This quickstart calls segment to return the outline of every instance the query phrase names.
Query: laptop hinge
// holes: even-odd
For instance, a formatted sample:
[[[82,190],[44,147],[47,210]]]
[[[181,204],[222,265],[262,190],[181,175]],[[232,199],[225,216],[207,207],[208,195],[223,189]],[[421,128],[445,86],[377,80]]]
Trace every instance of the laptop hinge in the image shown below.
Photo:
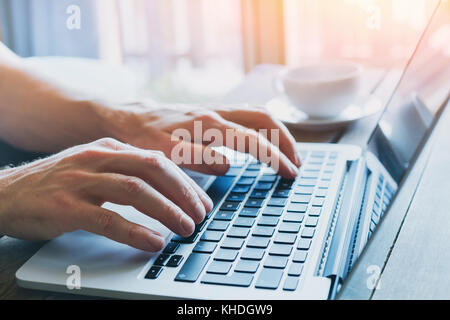
[[[341,203],[337,213],[337,218],[329,248],[325,265],[323,272],[323,276],[328,277],[332,280],[329,297],[334,298],[337,291],[345,276],[348,269],[347,265],[350,257],[355,226],[357,222],[360,211],[364,190],[365,180],[367,177],[365,158],[361,158],[351,163],[345,178],[346,182],[343,186]]]

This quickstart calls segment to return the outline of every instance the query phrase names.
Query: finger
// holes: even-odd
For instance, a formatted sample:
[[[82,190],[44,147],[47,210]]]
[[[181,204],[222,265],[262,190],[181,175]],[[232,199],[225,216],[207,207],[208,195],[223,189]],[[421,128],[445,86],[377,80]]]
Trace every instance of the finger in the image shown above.
[[[160,234],[145,227],[131,222],[123,218],[115,212],[99,207],[93,205],[89,205],[83,210],[84,214],[79,221],[81,229],[100,235],[104,236],[110,239],[133,247],[139,249],[152,252],[160,251],[164,246],[165,240]]]
[[[179,171],[181,175],[185,177],[185,178],[196,191],[200,197],[205,207],[207,213],[208,213],[212,210],[214,205],[211,199],[203,189],[191,178],[179,167],[174,163],[173,164],[178,171]]]
[[[175,233],[185,237],[191,235],[194,230],[195,224],[191,217],[179,207],[141,179],[120,174],[108,173],[95,173],[84,179],[90,181],[86,188],[86,192],[89,198],[95,203],[111,202],[122,205],[128,205],[133,207],[142,213],[159,221]]]
[[[112,172],[130,176],[139,177],[148,183],[160,193],[178,206],[186,213],[197,223],[202,222],[206,214],[206,208],[201,198],[205,197],[192,187],[188,180],[178,172],[172,162],[159,152],[141,150],[130,146],[129,150],[111,152],[100,165],[98,170],[105,173]]]
[[[266,129],[268,130],[268,140],[279,148],[289,159],[292,162],[298,167],[301,165],[301,160],[295,148],[296,142],[294,138],[290,133],[286,126],[280,121],[272,117],[265,111],[258,108],[254,108],[249,110],[244,110],[240,109],[227,111],[217,111],[225,119],[255,130]],[[272,135],[273,131],[275,129],[279,136],[279,143],[275,143],[277,139]]]
[[[229,148],[241,152],[249,153],[260,161],[269,165],[282,176],[291,179],[297,176],[298,169],[279,149],[260,134],[255,131],[256,130],[246,128],[238,124],[222,119],[221,121],[212,123],[209,124],[221,131],[225,141],[224,145]],[[210,129],[208,125],[204,124],[203,126],[205,130]]]
[[[194,171],[206,174],[219,176],[225,174],[229,169],[229,164],[227,158],[222,154],[213,150],[211,146],[207,146],[200,143],[189,142],[187,138],[183,140],[179,137],[165,133],[161,137],[161,143],[162,141],[161,149],[174,163],[178,165]]]

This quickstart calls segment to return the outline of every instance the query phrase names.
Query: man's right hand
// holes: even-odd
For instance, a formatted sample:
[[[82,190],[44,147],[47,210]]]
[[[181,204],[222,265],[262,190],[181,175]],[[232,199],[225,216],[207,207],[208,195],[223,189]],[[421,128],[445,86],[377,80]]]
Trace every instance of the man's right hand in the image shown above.
[[[64,233],[81,229],[98,234],[139,249],[155,252],[163,249],[164,241],[160,234],[145,227],[126,220],[116,213],[100,207],[106,202],[132,206],[144,214],[158,220],[174,232],[185,237],[190,235],[194,230],[195,224],[201,222],[213,206],[211,200],[201,188],[161,152],[143,150],[124,144],[113,139],[105,138],[92,143],[73,147],[53,156],[19,167],[0,171],[0,233],[19,238],[38,240],[51,239]]]

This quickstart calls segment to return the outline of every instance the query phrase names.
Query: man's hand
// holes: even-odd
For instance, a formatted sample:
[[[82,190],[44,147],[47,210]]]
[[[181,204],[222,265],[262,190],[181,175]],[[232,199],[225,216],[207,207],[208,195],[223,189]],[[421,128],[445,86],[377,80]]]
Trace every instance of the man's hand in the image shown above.
[[[105,138],[89,144],[73,147],[51,157],[20,167],[0,171],[0,233],[15,237],[30,239],[49,239],[74,230],[83,229],[146,251],[159,251],[164,246],[164,240],[161,235],[140,225],[129,222],[117,214],[100,207],[105,201],[125,205],[130,205],[145,214],[158,220],[178,235],[189,236],[193,232],[195,224],[202,221],[213,205],[208,196],[179,168],[159,151],[147,151],[130,146],[109,138]]]
[[[135,104],[114,109],[99,109],[103,125],[103,130],[119,140],[144,149],[154,149],[163,151],[165,155],[175,161],[172,150],[179,144],[183,144],[185,149],[190,150],[192,161],[180,164],[190,169],[208,174],[219,175],[225,174],[229,167],[225,159],[220,159],[221,155],[215,154],[213,150],[209,150],[211,141],[204,138],[204,133],[210,130],[219,134],[224,138],[218,143],[242,152],[248,152],[261,161],[269,164],[281,175],[287,178],[295,178],[301,162],[295,148],[295,141],[285,126],[279,121],[270,116],[264,109],[253,107],[216,107],[208,109],[184,105],[177,105],[154,108],[139,104]],[[221,160],[209,164],[204,161],[197,163],[193,161],[195,153],[196,155],[213,154],[215,159]],[[173,132],[183,129],[191,136],[191,141],[174,139]],[[266,129],[268,134],[266,137],[259,133],[259,129]],[[196,125],[200,124],[203,132],[196,132]],[[278,139],[272,139],[271,133],[276,133]],[[233,138],[228,137],[226,132],[233,132]],[[262,157],[260,153],[267,154],[266,158]],[[218,141],[213,141],[216,147]]]

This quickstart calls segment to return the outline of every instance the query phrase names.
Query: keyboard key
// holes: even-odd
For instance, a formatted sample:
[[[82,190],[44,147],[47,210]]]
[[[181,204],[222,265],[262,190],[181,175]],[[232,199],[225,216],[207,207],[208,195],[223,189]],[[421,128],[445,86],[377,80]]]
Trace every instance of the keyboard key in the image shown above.
[[[255,220],[254,218],[242,217],[238,217],[234,222],[233,226],[238,227],[245,227],[249,228],[253,226]]]
[[[287,222],[283,222],[280,226],[278,231],[280,232],[291,233],[298,233],[300,229],[300,223]]]
[[[163,253],[168,254],[172,254],[176,252],[176,251],[180,246],[180,244],[178,243],[173,242],[169,242],[166,246],[163,251]]]
[[[250,200],[249,198],[245,204],[245,207],[256,208],[261,208],[263,206],[264,200],[265,199],[254,199],[250,198]]]
[[[294,193],[297,194],[302,194],[311,195],[313,193],[314,189],[313,187],[297,186],[296,188],[295,186]]]
[[[225,175],[225,176],[234,177],[239,175],[242,169],[240,168],[230,168]]]
[[[211,255],[200,253],[191,253],[184,264],[175,278],[175,281],[191,282],[195,282],[198,278],[208,261]]]
[[[321,181],[320,183],[319,181],[318,188],[323,189],[328,189],[329,187],[329,183],[330,185],[329,181]]]
[[[258,182],[268,182],[272,183],[276,181],[277,177],[278,176],[272,175],[263,175],[259,178]]]
[[[224,285],[244,287],[249,287],[253,279],[253,275],[248,273],[234,273],[231,275],[207,274],[202,278],[201,282],[207,284],[213,284]]]
[[[195,226],[194,232],[195,233],[193,234],[198,233],[203,230],[207,222],[207,218]]]
[[[178,235],[174,235],[171,240],[172,242],[183,243],[193,243],[197,240],[198,236],[198,233],[194,233],[190,236],[185,238]]]
[[[145,276],[146,279],[157,279],[159,275],[160,275],[162,271],[162,267],[158,266],[152,266],[149,270]]]
[[[219,211],[215,214],[214,219],[214,220],[231,221],[233,218],[235,214],[235,212],[227,211]]]
[[[280,218],[269,216],[263,216],[258,220],[257,225],[260,226],[269,226],[273,227],[277,226],[279,219]]]
[[[267,206],[269,207],[264,208],[262,215],[267,216],[281,216],[281,215],[283,212],[284,208],[280,207],[273,207]]]
[[[242,202],[245,198],[245,194],[235,194],[231,193],[226,199],[226,201],[233,202]]]
[[[304,263],[306,259],[307,255],[307,251],[299,250],[297,250],[294,255],[293,260],[295,262],[297,262]]]
[[[307,218],[306,217],[305,226],[314,227],[316,227],[318,222],[318,218],[317,217],[313,217],[309,216]]]
[[[234,177],[226,176],[222,177],[217,177],[212,184],[208,189],[207,192],[206,192],[213,202],[215,208],[225,195],[226,194],[233,183],[235,179]],[[210,211],[213,212],[214,210]]]
[[[286,267],[288,260],[288,258],[281,256],[268,255],[264,262],[264,267],[271,268],[283,269]]]
[[[234,193],[247,193],[249,191],[250,187],[248,186],[235,186],[232,190],[231,192]]]
[[[311,241],[312,240],[303,238],[299,240],[297,247],[297,249],[302,250],[309,250],[311,243]]]
[[[251,237],[248,241],[246,245],[247,247],[260,248],[267,248],[270,241],[270,239],[269,238],[257,237]]]
[[[266,199],[268,195],[268,191],[256,190],[255,190],[251,193],[250,198],[255,199]]]
[[[238,254],[239,251],[237,250],[225,249],[222,248],[218,250],[214,258],[214,260],[225,261],[233,262],[236,258]]]
[[[227,235],[228,237],[241,238],[245,238],[248,236],[250,229],[246,228],[238,227],[231,227]]]
[[[317,184],[317,179],[307,178],[301,177],[303,178],[299,180],[298,185],[299,186],[311,187],[315,187]]]
[[[284,271],[280,270],[267,268],[263,268],[256,282],[255,286],[256,288],[269,289],[277,289],[281,280]]]
[[[319,176],[319,172],[315,171],[306,171],[305,173],[305,170],[302,174],[301,179],[317,179]]]
[[[294,194],[291,199],[291,202],[294,203],[303,203],[307,204],[309,203],[311,199],[311,195],[295,194]]]
[[[207,230],[220,231],[225,231],[228,227],[229,226],[229,222],[225,221],[219,221],[213,220],[213,222],[212,220],[208,226]]]
[[[322,208],[320,207],[312,207],[308,210],[308,214],[311,216],[317,217],[320,216]]]
[[[258,176],[259,175],[259,171],[253,170],[247,170],[243,173],[242,177],[249,177],[254,178]]]
[[[237,181],[237,185],[241,185],[250,186],[255,182],[255,179],[254,178],[244,177],[242,178],[241,178]]]
[[[326,197],[328,190],[326,189],[317,189],[316,193],[315,194],[316,197]]]
[[[237,238],[228,238],[228,237],[222,242],[221,247],[221,248],[234,249],[239,249],[243,246],[244,240]]]
[[[281,179],[280,180],[277,185],[276,189],[282,189],[286,190],[287,189],[291,189],[295,181],[296,180]]]
[[[273,206],[284,207],[286,205],[287,201],[287,199],[285,198],[276,198],[272,197],[268,202],[268,205]]]
[[[283,244],[273,244],[270,249],[269,252],[270,255],[284,256],[288,256],[290,255],[292,251],[292,247],[291,245]]]
[[[300,276],[303,270],[303,265],[302,263],[298,263],[292,262],[289,268],[288,275],[291,276],[296,276],[296,277]]]
[[[202,253],[206,253],[210,254],[213,253],[216,248],[217,244],[213,242],[201,241],[194,246],[193,252]]]
[[[309,171],[321,171],[322,166],[320,165],[305,165],[303,168],[303,170],[304,172]]]
[[[254,248],[246,248],[243,252],[241,256],[241,259],[248,260],[258,260],[258,261],[262,259],[265,253],[265,251],[264,249]]]
[[[181,263],[183,259],[183,256],[179,255],[172,255],[169,260],[166,264],[167,267],[178,267]]]
[[[307,205],[302,203],[290,203],[287,208],[287,211],[292,212],[306,212],[307,209]]]
[[[272,197],[284,198],[288,198],[290,193],[290,190],[289,190],[283,189],[285,190],[275,190],[273,194],[272,193]]]
[[[254,218],[258,216],[260,209],[258,208],[244,208],[240,211],[239,216],[242,217],[250,217]]]
[[[288,244],[292,244],[291,245],[295,243],[297,237],[295,234],[283,233],[278,232],[274,240],[274,243]]]
[[[206,272],[209,273],[223,274],[227,274],[231,268],[233,263],[221,261],[212,261],[208,268]]]
[[[254,228],[252,234],[253,236],[266,237],[271,237],[273,234],[275,229],[272,227],[268,227],[258,226]]]
[[[248,165],[248,168],[247,166],[246,170],[253,171],[253,170],[255,171],[259,171],[261,167],[261,163],[256,163],[258,164],[252,164]]]
[[[297,277],[290,277],[288,276],[285,281],[284,283],[283,290],[290,291],[295,291],[298,285],[298,281],[299,281]]]
[[[324,202],[325,202],[325,198],[314,198],[312,202],[312,206],[316,206],[320,207],[323,206]]]
[[[224,202],[220,208],[220,210],[227,211],[237,211],[239,209],[240,205],[240,203],[236,202]]]
[[[222,232],[214,231],[205,231],[199,240],[204,241],[219,242],[221,239],[223,235],[223,233]]]
[[[254,189],[257,190],[262,190],[267,191],[271,189],[273,185],[272,183],[260,182],[259,182],[255,185]]]
[[[235,272],[255,273],[258,269],[259,265],[259,262],[258,261],[246,260],[242,260],[241,258],[235,268]]]
[[[288,222],[302,222],[304,218],[305,213],[291,212],[287,212],[283,217],[283,221]]]
[[[311,238],[313,237],[315,232],[315,228],[308,227],[304,227],[301,236],[303,238]]]

